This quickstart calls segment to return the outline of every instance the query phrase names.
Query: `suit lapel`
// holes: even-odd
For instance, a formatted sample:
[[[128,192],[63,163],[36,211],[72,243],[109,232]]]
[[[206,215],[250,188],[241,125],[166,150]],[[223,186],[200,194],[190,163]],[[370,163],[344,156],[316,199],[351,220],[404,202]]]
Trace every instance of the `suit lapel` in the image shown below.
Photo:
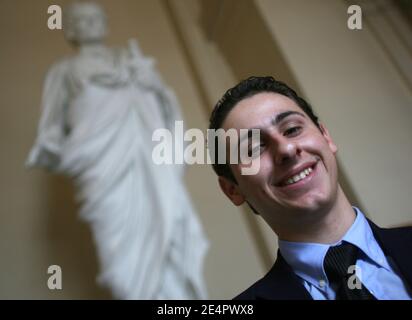
[[[312,300],[312,298],[299,279],[278,251],[278,257],[274,265],[267,275],[262,280],[260,284],[256,289],[256,295],[257,299],[278,300]]]

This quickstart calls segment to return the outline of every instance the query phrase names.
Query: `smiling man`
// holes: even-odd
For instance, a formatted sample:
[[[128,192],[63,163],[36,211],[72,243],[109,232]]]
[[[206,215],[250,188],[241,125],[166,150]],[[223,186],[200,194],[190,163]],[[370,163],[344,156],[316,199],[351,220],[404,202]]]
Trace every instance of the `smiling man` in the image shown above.
[[[338,172],[336,158],[337,148],[325,126],[319,122],[310,105],[285,84],[270,77],[251,77],[228,90],[215,107],[210,120],[210,129],[260,129],[260,140],[244,139],[239,142],[240,148],[245,147],[252,156],[252,161],[259,162],[259,169],[255,175],[241,175],[244,164],[214,163],[213,167],[218,176],[219,186],[236,207],[246,202],[255,213],[260,215],[279,237],[279,249],[277,261],[267,275],[239,295],[236,299],[347,299],[351,300],[380,299],[410,299],[412,283],[412,260],[408,257],[412,251],[412,228],[382,229],[370,222],[359,209],[351,205],[338,182]],[[214,157],[218,157],[216,147]]]

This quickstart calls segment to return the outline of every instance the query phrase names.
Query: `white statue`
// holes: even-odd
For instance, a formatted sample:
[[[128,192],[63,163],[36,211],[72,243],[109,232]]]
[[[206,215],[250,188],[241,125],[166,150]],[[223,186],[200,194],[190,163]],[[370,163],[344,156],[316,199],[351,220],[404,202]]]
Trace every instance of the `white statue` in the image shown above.
[[[173,165],[155,165],[152,160],[152,132],[158,128],[168,128],[173,131],[175,120],[181,120],[178,103],[173,93],[163,84],[154,68],[152,59],[142,56],[135,40],[130,41],[128,49],[110,49],[103,44],[107,29],[106,18],[101,7],[91,2],[76,2],[65,10],[64,30],[66,37],[79,51],[76,55],[61,60],[50,68],[46,78],[43,97],[42,112],[37,139],[27,161],[28,166],[39,166],[73,177],[79,192],[79,199],[82,203],[80,215],[91,225],[101,266],[98,282],[110,288],[117,299],[206,299],[206,290],[203,278],[203,261],[208,245],[205,235],[190,201],[183,179],[183,168]]]

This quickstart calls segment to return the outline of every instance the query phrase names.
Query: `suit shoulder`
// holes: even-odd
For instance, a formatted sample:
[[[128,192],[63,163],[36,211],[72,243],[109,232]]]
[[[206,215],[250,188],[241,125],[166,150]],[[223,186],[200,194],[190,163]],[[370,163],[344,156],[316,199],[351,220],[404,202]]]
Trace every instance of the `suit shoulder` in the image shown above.
[[[278,254],[278,258],[270,270],[260,279],[248,288],[232,299],[235,300],[247,300],[270,299],[282,299],[284,290],[281,290],[288,286],[294,281],[289,278],[293,277],[293,273],[284,265],[286,264],[280,254]]]
[[[266,277],[266,276],[257,281],[252,285],[232,299],[235,300],[257,300],[256,289],[261,286],[264,281]]]
[[[400,241],[406,242],[409,243],[412,239],[412,226],[400,226],[402,227],[398,227],[386,229],[387,232],[392,235],[392,236]]]
[[[412,225],[407,225],[403,226],[392,228],[390,229],[401,231],[401,232],[412,233]]]
[[[412,226],[405,226],[386,228],[382,228],[370,222],[374,235],[380,244],[381,246],[395,248],[410,248],[412,241]]]
[[[385,228],[380,228],[384,231],[388,233],[395,234],[401,236],[412,236],[412,226],[410,225],[404,225],[402,226],[393,227]]]
[[[392,234],[398,234],[402,236],[407,236],[412,234],[412,223],[409,223],[398,226],[388,227],[382,227],[376,224],[370,220],[368,218],[368,221],[374,232],[382,232]]]

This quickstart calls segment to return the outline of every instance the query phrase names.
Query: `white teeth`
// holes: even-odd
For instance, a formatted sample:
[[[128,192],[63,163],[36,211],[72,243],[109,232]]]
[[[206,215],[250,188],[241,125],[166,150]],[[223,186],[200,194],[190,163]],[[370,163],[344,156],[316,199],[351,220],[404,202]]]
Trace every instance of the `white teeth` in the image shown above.
[[[295,183],[303,179],[307,176],[313,171],[312,168],[307,168],[299,173],[288,179],[287,178],[286,185],[287,185]]]

